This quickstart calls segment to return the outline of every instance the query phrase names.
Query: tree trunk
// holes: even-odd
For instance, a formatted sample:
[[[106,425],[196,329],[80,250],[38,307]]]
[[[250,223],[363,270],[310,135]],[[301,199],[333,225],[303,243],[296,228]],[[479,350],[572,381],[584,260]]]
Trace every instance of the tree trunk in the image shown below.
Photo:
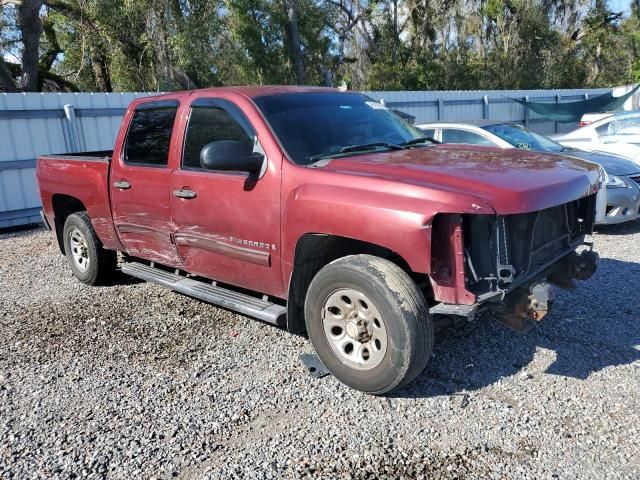
[[[50,71],[59,54],[63,53],[63,52],[59,44],[53,23],[49,18],[42,22],[43,32],[49,45],[49,49],[44,54],[40,60],[40,69],[46,71]]]
[[[13,77],[7,67],[3,58],[0,55],[0,92],[11,93],[19,92],[14,81]]]
[[[110,75],[107,56],[104,51],[103,47],[100,45],[93,45],[90,50],[92,67],[96,84],[100,92],[108,93],[113,91]]]
[[[22,67],[20,85],[21,91],[38,91],[39,50],[40,38],[42,32],[42,25],[40,17],[40,10],[43,4],[43,0],[23,0],[17,9],[16,23],[21,32],[23,45],[22,60]]]
[[[303,57],[301,49],[301,43],[298,24],[298,11],[297,0],[285,0],[285,6],[289,24],[288,27],[290,50],[291,59],[294,65],[294,69],[296,78],[296,83],[299,85],[304,85],[305,81],[305,75]]]

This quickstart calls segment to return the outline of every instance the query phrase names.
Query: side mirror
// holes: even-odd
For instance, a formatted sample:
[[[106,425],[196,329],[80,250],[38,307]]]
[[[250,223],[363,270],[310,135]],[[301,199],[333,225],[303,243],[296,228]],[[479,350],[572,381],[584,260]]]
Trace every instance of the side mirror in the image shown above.
[[[252,152],[250,146],[246,143],[233,140],[221,140],[209,143],[203,147],[200,153],[200,162],[202,167],[209,170],[232,171],[243,171],[252,173],[256,173],[260,171],[265,157],[261,154]]]

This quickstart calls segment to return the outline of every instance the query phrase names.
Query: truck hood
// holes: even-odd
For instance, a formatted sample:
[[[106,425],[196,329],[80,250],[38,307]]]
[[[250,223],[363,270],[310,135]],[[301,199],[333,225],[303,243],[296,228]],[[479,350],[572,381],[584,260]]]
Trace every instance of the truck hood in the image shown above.
[[[595,192],[599,189],[600,174],[598,165],[580,159],[562,155],[518,150],[506,150],[490,147],[450,144],[337,158],[318,163],[315,168],[345,174],[372,177],[398,183],[469,195],[487,203],[499,214],[513,214],[540,210],[578,199]]]

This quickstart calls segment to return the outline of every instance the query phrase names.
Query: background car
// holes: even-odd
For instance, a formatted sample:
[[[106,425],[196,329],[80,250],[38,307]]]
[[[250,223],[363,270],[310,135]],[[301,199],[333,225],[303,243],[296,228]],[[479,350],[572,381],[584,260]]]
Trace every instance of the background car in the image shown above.
[[[610,116],[615,114],[615,112],[606,112],[604,113],[590,113],[584,114],[581,118],[580,123],[580,127],[588,125],[594,122]]]
[[[636,219],[640,216],[640,166],[620,156],[599,152],[588,152],[564,146],[545,136],[514,123],[484,120],[465,122],[437,122],[418,125],[426,136],[445,143],[460,143],[498,147],[506,149],[515,148],[526,150],[541,151],[568,155],[599,164],[605,172],[605,183],[606,187],[598,197],[596,224],[614,224]]]
[[[623,156],[640,165],[640,111],[629,111],[616,113],[565,134],[553,136],[554,140],[565,146],[578,148],[583,150],[605,152]]]

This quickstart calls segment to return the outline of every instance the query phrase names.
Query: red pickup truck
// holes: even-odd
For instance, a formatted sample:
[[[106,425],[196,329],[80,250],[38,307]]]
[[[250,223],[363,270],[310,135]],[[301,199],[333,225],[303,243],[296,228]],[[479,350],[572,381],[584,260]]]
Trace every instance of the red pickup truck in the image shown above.
[[[594,271],[598,256],[588,247],[576,252],[592,229],[601,175],[597,165],[560,155],[467,146],[439,145],[363,94],[319,88],[283,87],[234,87],[175,93],[135,100],[127,110],[113,151],[44,156],[38,159],[37,170],[45,221],[53,230],[76,278],[91,285],[106,281],[117,269],[117,252],[122,252],[122,272],[309,336],[322,362],[341,382],[368,393],[382,394],[411,381],[424,369],[432,351],[434,319],[445,315],[472,319],[479,310],[490,308],[503,323],[522,330],[545,316],[553,297],[553,286],[573,288],[573,279],[587,279]]]

